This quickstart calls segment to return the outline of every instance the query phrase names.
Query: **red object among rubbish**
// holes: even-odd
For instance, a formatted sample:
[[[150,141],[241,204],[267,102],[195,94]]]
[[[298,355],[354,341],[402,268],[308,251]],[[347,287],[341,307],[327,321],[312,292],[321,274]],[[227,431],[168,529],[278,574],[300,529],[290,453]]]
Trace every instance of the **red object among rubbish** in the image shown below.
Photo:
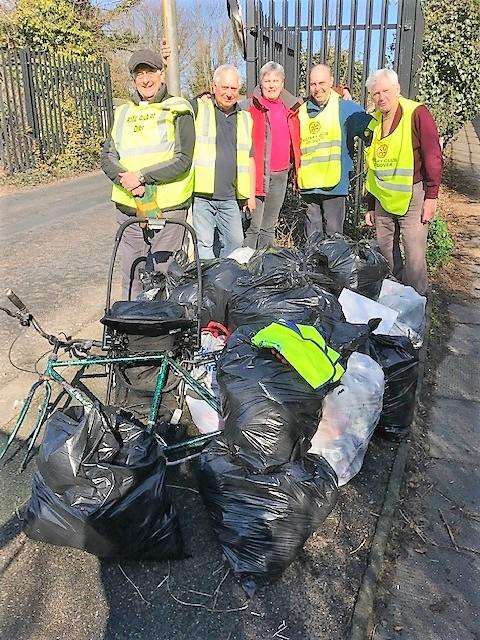
[[[227,338],[231,335],[231,331],[222,324],[214,321],[210,321],[206,327],[202,328],[202,331],[205,332],[210,333],[216,338],[224,336]]]

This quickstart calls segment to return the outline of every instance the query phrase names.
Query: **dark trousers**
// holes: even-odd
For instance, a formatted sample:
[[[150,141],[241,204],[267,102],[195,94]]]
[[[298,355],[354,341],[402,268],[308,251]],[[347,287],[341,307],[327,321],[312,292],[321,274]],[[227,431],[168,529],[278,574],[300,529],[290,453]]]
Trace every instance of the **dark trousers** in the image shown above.
[[[376,235],[380,250],[388,262],[393,273],[403,284],[414,287],[421,296],[426,294],[428,286],[426,255],[428,228],[428,224],[423,224],[421,220],[425,195],[423,184],[419,182],[414,185],[412,198],[407,212],[404,216],[390,214],[383,209],[378,201],[376,201],[375,212],[375,219]],[[400,246],[400,240],[403,246],[404,260]]]
[[[283,204],[285,197],[289,171],[271,172],[267,196],[256,198],[256,209],[251,214],[250,226],[247,230],[245,237],[244,245],[253,249],[261,249],[270,247],[274,245],[275,229],[281,208]]]
[[[346,196],[305,195],[301,197],[307,204],[307,212],[306,231],[307,237],[311,235],[315,232],[319,232],[323,235],[331,235],[335,233],[343,233],[343,227],[345,219]]]
[[[184,236],[184,228],[179,225],[166,225],[164,229],[154,232],[153,237],[149,239],[150,246],[145,240],[139,224],[135,223],[127,227],[123,234],[119,249],[122,260],[122,299],[127,301],[129,293],[132,265],[138,258],[145,257],[150,249],[154,264],[154,271],[165,273],[176,252],[182,247]],[[138,268],[145,265],[141,262],[135,269],[132,282],[131,299],[134,300],[142,290]],[[165,218],[186,222],[187,209],[165,212]],[[131,217],[117,210],[117,223],[120,225]]]

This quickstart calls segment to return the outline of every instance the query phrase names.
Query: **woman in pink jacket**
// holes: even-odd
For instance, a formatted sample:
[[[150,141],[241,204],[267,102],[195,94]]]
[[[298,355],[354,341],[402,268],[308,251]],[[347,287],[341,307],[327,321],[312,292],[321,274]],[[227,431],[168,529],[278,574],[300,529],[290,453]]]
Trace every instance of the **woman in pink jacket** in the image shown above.
[[[242,108],[248,108],[253,120],[253,140],[256,170],[256,208],[251,214],[250,225],[246,233],[244,245],[256,250],[272,246],[274,242],[275,228],[285,196],[289,172],[294,163],[294,159],[300,153],[299,128],[296,122],[298,108],[302,101],[284,89],[284,68],[276,62],[267,62],[260,70],[260,83],[253,92],[252,96],[241,104]]]

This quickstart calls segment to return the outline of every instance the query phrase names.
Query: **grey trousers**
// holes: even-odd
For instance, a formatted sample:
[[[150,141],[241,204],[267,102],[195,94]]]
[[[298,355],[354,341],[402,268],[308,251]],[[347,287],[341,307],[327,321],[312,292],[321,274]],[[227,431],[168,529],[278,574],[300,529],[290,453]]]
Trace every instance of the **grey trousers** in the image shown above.
[[[303,198],[307,203],[307,212],[306,231],[307,237],[311,235],[315,232],[319,232],[323,235],[331,235],[334,233],[343,233],[343,227],[345,219],[346,196],[305,195]]]
[[[136,259],[147,255],[149,247],[154,261],[154,270],[160,272],[165,272],[173,258],[175,252],[182,247],[184,236],[184,228],[179,225],[166,225],[164,229],[154,232],[154,236],[150,239],[151,247],[145,242],[142,230],[139,224],[131,224],[124,232],[119,248],[122,261],[122,299],[127,301],[129,292],[131,272],[132,266]],[[132,282],[131,299],[135,299],[142,290],[137,266]],[[165,218],[186,222],[187,209],[166,212]],[[131,217],[117,210],[117,224],[121,224]],[[142,262],[139,267],[145,266]]]
[[[403,284],[414,287],[421,296],[426,294],[428,287],[426,256],[428,225],[422,223],[421,218],[425,196],[423,184],[419,182],[414,185],[412,198],[407,212],[404,216],[393,215],[385,211],[377,200],[375,207],[375,219],[376,235],[380,250],[388,262],[393,273]],[[404,258],[403,260],[400,246],[400,240],[403,247]]]
[[[253,249],[261,249],[270,247],[274,245],[275,229],[281,208],[284,202],[288,178],[289,171],[271,172],[268,192],[266,197],[256,197],[256,209],[251,214],[251,221],[246,233],[245,238],[244,245]]]

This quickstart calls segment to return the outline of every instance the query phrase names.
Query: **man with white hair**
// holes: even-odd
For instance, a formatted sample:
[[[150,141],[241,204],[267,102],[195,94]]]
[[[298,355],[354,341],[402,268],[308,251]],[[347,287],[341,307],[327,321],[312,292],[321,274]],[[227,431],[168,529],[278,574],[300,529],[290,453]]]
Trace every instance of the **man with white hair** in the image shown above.
[[[394,275],[404,284],[414,287],[422,296],[427,293],[428,285],[426,259],[428,224],[435,216],[438,193],[441,180],[442,156],[436,123],[425,105],[402,97],[397,74],[391,69],[381,69],[368,76],[367,87],[376,109],[370,128],[373,132],[371,143],[365,153],[367,166],[366,189],[368,193],[366,223],[371,226],[375,225],[377,239],[381,252],[388,261]],[[400,239],[403,246],[404,260],[400,247]]]
[[[195,117],[196,142],[194,156],[194,186],[193,225],[197,235],[200,259],[214,259],[214,236],[217,229],[221,248],[220,256],[224,257],[243,244],[244,237],[240,207],[247,207],[252,212],[255,208],[255,168],[252,145],[252,119],[248,112],[240,109],[238,102],[241,79],[237,68],[232,65],[222,65],[214,71],[212,87],[213,96],[209,98],[201,98],[192,101]]]
[[[300,134],[300,151],[297,169],[297,181],[301,196],[307,204],[307,220],[306,231],[308,236],[315,232],[330,235],[337,232],[342,234],[345,217],[346,200],[349,190],[349,177],[353,167],[354,141],[356,137],[363,138],[371,119],[362,106],[350,100],[343,100],[333,87],[334,81],[331,70],[326,64],[316,64],[310,71],[309,81],[310,95],[298,111]]]

